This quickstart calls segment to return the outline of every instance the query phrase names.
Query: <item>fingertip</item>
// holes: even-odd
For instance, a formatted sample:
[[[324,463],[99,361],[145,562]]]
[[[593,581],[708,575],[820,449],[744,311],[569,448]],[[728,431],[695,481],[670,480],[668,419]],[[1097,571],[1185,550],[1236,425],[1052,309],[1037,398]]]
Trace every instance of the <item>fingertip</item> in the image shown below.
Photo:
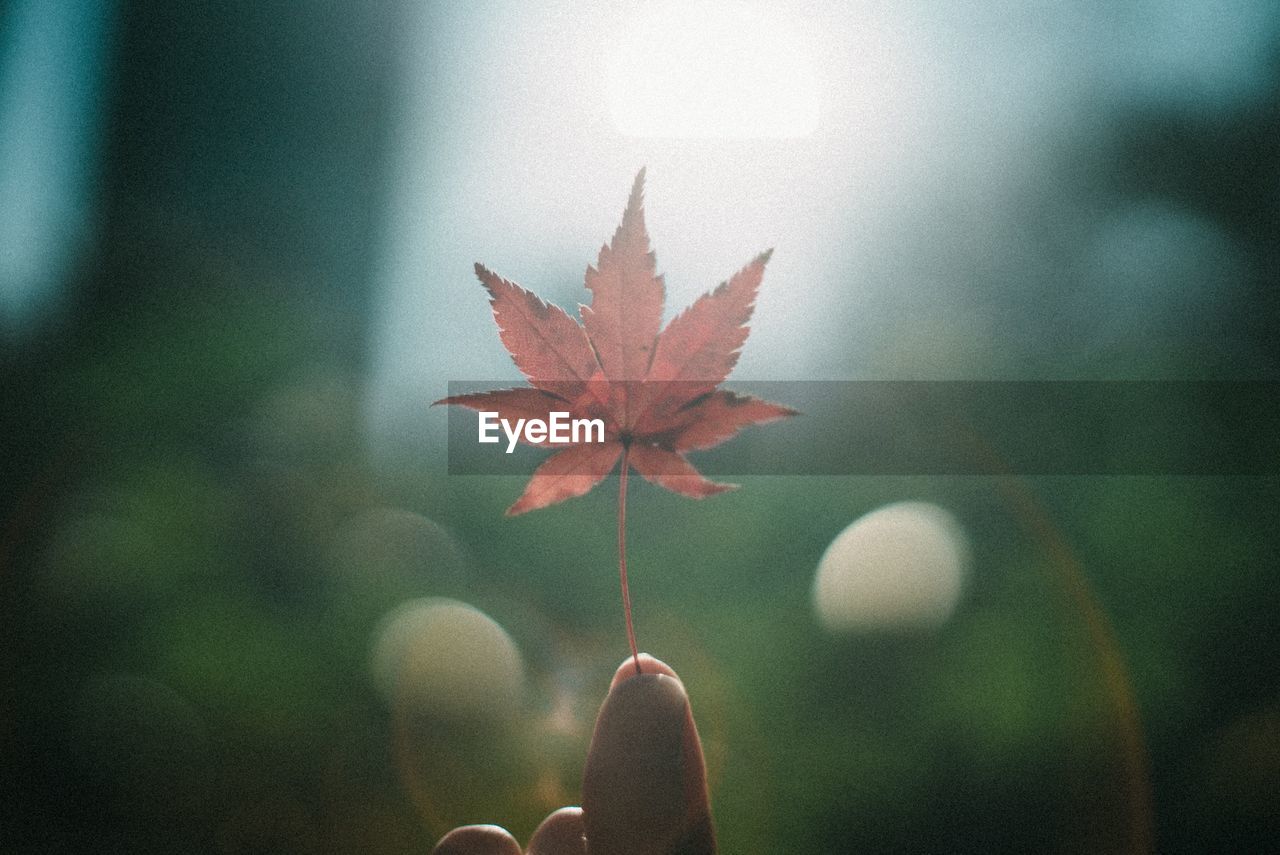
[[[504,829],[495,825],[470,825],[453,829],[440,840],[432,851],[432,855],[522,855],[521,849],[517,841]]]
[[[587,855],[587,848],[582,808],[578,807],[566,807],[553,812],[543,821],[530,839],[527,849],[527,855]]]
[[[661,674],[671,677],[680,683],[680,678],[674,670],[664,662],[646,653],[641,652],[638,656],[639,664],[639,674]],[[636,658],[628,657],[616,670],[609,687],[610,692],[627,679],[638,676]]]

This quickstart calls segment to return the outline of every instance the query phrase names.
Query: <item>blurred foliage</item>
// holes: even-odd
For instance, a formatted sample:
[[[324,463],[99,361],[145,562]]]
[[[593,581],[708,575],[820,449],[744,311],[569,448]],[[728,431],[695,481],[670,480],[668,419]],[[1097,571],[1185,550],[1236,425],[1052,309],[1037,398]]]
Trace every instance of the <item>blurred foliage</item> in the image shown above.
[[[181,300],[122,331],[104,322],[92,345],[46,366],[26,410],[64,414],[57,433],[41,436],[43,474],[18,487],[6,565],[6,836],[37,848],[80,849],[102,839],[131,850],[401,851],[425,848],[449,824],[499,819],[524,836],[551,807],[574,802],[592,714],[624,649],[617,599],[611,490],[511,521],[501,517],[520,479],[443,477],[433,463],[381,473],[363,461],[354,381],[314,363],[322,344],[297,330],[323,327],[314,310],[232,290],[208,301]],[[1126,786],[1113,713],[1083,616],[1065,591],[1062,568],[992,478],[753,478],[740,491],[696,505],[638,483],[631,508],[633,583],[641,645],[666,657],[686,678],[708,749],[717,815],[725,851],[945,850],[950,851],[1107,851],[1126,838]],[[1275,678],[1257,670],[1278,648],[1269,587],[1275,555],[1274,483],[1261,479],[1038,478],[1029,486],[1075,548],[1123,647],[1148,734],[1161,835],[1198,849],[1196,834],[1227,828],[1236,840],[1262,841],[1276,829],[1269,807],[1247,797],[1210,799],[1204,789],[1244,777],[1274,781]],[[816,563],[834,534],[863,512],[907,496],[950,507],[970,533],[975,567],[957,615],[939,631],[828,636],[813,619],[808,593]],[[507,629],[526,659],[528,703],[503,723],[453,723],[394,708],[377,695],[366,665],[380,618],[407,597],[454,596],[480,607]],[[571,715],[552,727],[556,699],[567,697]]]

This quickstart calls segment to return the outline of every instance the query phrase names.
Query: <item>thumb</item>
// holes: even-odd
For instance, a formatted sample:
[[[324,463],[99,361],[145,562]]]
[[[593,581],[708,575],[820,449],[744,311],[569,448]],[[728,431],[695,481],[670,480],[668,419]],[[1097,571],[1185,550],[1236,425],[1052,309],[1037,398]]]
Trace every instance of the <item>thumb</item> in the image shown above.
[[[611,688],[598,716],[583,778],[583,815],[589,851],[593,855],[712,855],[717,851],[706,786],[705,765],[689,701],[682,682],[670,667],[647,655],[640,655],[641,674],[636,674],[634,660],[628,659],[616,672]]]

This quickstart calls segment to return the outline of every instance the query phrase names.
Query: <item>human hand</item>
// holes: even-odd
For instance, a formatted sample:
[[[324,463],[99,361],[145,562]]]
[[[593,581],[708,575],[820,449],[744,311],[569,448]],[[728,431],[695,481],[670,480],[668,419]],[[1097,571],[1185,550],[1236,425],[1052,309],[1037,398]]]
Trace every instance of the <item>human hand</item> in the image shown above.
[[[583,776],[583,806],[556,810],[535,830],[524,855],[714,855],[717,849],[707,793],[705,765],[687,694],[674,669],[646,654],[639,655],[641,673],[636,675],[636,664],[630,657],[617,669],[596,722]],[[473,825],[456,828],[439,841],[432,855],[523,855],[517,841],[507,831],[496,825]]]

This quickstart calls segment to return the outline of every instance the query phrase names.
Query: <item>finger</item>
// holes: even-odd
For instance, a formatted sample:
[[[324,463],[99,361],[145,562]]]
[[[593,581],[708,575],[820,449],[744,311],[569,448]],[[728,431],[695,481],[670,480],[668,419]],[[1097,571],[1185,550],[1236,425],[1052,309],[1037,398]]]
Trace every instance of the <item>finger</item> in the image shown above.
[[[520,845],[506,830],[494,825],[469,825],[454,829],[444,836],[432,851],[432,855],[521,855]]]
[[[706,788],[705,764],[687,695],[676,673],[660,661],[644,655],[641,659],[641,673],[636,675],[634,662],[629,660],[620,668],[598,717],[583,780],[583,817],[590,852],[594,855],[711,855],[717,851]]]
[[[537,829],[529,842],[526,855],[587,855],[587,850],[582,808],[577,807],[565,807],[550,814]]]

